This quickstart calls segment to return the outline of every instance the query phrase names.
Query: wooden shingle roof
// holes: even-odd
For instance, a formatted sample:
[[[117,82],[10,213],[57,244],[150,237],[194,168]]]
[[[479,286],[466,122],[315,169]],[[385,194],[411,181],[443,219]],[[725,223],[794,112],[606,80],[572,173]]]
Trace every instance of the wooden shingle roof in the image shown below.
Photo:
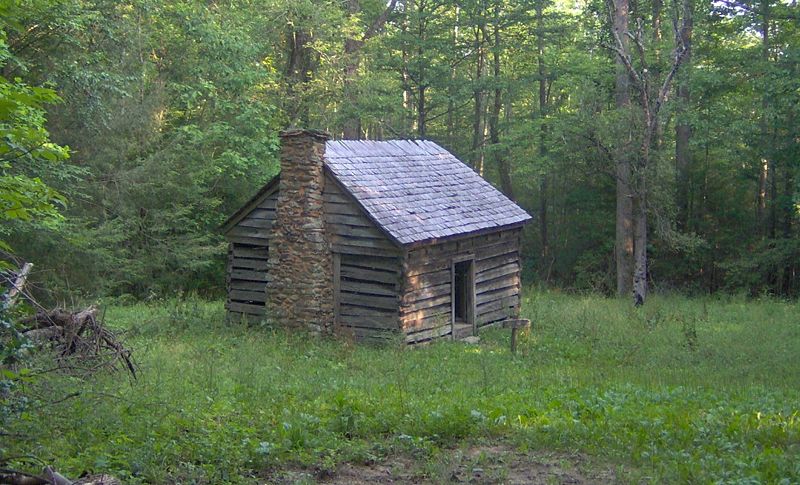
[[[343,140],[326,142],[325,163],[334,177],[350,193],[376,223],[398,243],[406,245],[523,224],[531,219],[530,215],[501,193],[470,168],[434,142],[402,140],[384,141],[366,141]]]

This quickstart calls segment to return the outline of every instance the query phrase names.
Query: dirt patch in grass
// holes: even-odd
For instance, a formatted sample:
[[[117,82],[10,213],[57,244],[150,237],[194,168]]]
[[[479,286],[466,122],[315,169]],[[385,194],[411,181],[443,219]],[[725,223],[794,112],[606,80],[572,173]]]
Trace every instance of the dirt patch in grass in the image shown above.
[[[506,445],[475,445],[444,452],[439,456],[426,462],[421,462],[403,455],[393,456],[381,462],[367,465],[345,463],[339,466],[335,471],[303,470],[285,470],[270,476],[270,483],[290,484],[307,483],[319,483],[331,485],[472,483],[479,484],[531,484],[535,485],[570,484],[580,485],[618,483],[618,478],[612,468],[600,469],[584,455],[540,452],[520,452]]]

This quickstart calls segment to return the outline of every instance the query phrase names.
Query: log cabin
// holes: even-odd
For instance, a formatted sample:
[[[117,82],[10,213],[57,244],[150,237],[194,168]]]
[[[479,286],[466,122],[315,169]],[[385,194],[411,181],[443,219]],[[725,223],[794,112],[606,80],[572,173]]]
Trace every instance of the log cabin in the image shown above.
[[[446,337],[459,338],[477,334],[478,328],[520,316],[520,229],[532,217],[457,158],[432,141],[408,140],[374,141],[332,140],[322,132],[295,129],[281,132],[281,171],[221,226],[229,244],[227,268],[227,310],[230,319],[269,320],[275,323],[305,327],[318,332],[347,334],[364,341],[402,340],[410,344]]]

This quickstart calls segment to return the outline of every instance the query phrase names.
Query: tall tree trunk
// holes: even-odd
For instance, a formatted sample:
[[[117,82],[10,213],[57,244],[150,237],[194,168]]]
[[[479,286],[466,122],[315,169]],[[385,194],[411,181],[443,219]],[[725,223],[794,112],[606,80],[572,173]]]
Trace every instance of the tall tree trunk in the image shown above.
[[[475,31],[476,62],[475,69],[475,87],[473,93],[474,102],[472,147],[473,157],[473,168],[479,173],[483,173],[484,159],[485,152],[484,147],[485,141],[486,95],[484,81],[486,77],[486,39],[485,8],[480,14],[481,18],[479,27]]]
[[[537,39],[538,96],[539,135],[538,152],[540,163],[546,167],[539,176],[539,217],[541,265],[543,269],[548,266],[548,261],[550,257],[550,252],[548,232],[548,172],[546,168],[548,156],[547,143],[547,127],[545,121],[548,109],[548,88],[544,56],[545,41],[544,34],[544,0],[539,0],[536,4],[535,11],[537,27],[536,31]],[[545,279],[549,271],[544,271]]]
[[[676,165],[676,205],[678,210],[677,219],[677,226],[680,231],[685,231],[689,228],[690,210],[690,199],[691,195],[689,190],[690,174],[692,162],[690,150],[691,128],[687,118],[690,111],[690,99],[691,51],[693,20],[692,2],[687,1],[685,5],[684,14],[686,21],[686,29],[680,33],[687,51],[684,67],[678,86],[678,105],[680,111],[675,129],[676,135],[675,155]]]
[[[759,174],[757,192],[756,222],[757,226],[757,231],[762,237],[768,233],[768,227],[765,215],[766,211],[770,177],[770,171],[773,167],[771,157],[769,156],[770,148],[768,144],[769,133],[768,110],[771,108],[766,90],[762,95],[762,109],[760,126],[761,134],[761,146],[762,156],[759,168]],[[761,0],[762,20],[761,28],[762,38],[762,61],[765,74],[770,61],[770,0]]]
[[[345,109],[353,109],[357,106],[358,98],[356,87],[358,72],[360,62],[359,53],[360,55],[361,42],[355,39],[346,39],[345,44],[345,49],[346,64],[344,70],[343,88],[344,94],[344,98],[346,105]],[[361,118],[355,113],[348,113],[343,123],[342,131],[344,139],[360,139],[362,130],[361,127]],[[351,1],[357,4],[354,0]]]
[[[616,235],[615,239],[617,294],[621,296],[628,295],[632,292],[633,259],[634,244],[633,235],[633,217],[632,196],[630,184],[631,172],[630,154],[625,146],[630,144],[632,136],[628,136],[628,140],[622,140],[622,146],[615,155],[616,169]],[[629,54],[629,47],[627,34],[628,28],[629,0],[614,0],[613,27],[617,35],[621,40],[625,54]],[[627,111],[630,107],[630,94],[628,73],[621,59],[617,55],[617,67],[615,87],[616,108]]]
[[[426,103],[426,88],[425,67],[424,63],[418,61],[417,64],[419,66],[417,84],[417,138],[424,139],[426,135],[426,122],[427,118]],[[418,33],[419,45],[417,49],[417,60],[423,59],[424,51],[422,46],[426,38],[425,4],[421,1],[418,5],[419,12],[418,27]]]
[[[455,145],[456,138],[455,119],[455,83],[457,71],[455,62],[453,62],[450,69],[450,83],[448,87],[447,129],[447,140],[450,147]],[[451,40],[453,49],[457,49],[459,36],[460,6],[456,5],[455,10],[455,20],[452,32]]]
[[[635,227],[634,238],[634,258],[633,289],[634,304],[637,306],[644,304],[647,297],[648,288],[647,281],[647,241],[648,237],[647,228],[647,193],[646,189],[645,178],[641,176],[641,180],[638,185],[634,206]]]
[[[289,52],[286,73],[288,84],[288,97],[286,105],[291,124],[299,124],[304,126],[309,123],[309,108],[305,96],[305,89],[312,78],[312,74],[315,67],[315,63],[313,51],[309,46],[312,40],[311,35],[303,29],[291,27],[287,33],[287,41]]]
[[[394,10],[397,0],[391,0],[384,11],[375,19],[360,38],[348,37],[345,41],[344,49],[345,55],[344,82],[344,98],[349,109],[353,109],[357,106],[358,96],[356,87],[361,59],[361,51],[366,41],[378,33],[384,26],[390,14]],[[360,139],[362,134],[362,126],[361,117],[356,113],[348,113],[343,124],[343,138],[348,139]],[[347,9],[350,16],[357,16],[361,11],[360,0],[347,0]]]
[[[503,106],[502,98],[501,75],[501,39],[499,9],[499,2],[494,4],[493,47],[493,79],[494,87],[493,104],[490,119],[490,141],[493,146],[493,152],[500,182],[501,190],[506,196],[513,200],[514,197],[510,174],[510,165],[505,155],[505,151],[500,149],[500,116]]]

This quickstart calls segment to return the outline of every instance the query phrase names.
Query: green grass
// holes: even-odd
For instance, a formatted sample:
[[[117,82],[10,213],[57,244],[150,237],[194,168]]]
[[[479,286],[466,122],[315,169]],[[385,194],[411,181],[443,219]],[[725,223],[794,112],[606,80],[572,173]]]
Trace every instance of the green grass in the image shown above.
[[[99,376],[90,382],[51,373],[31,384],[29,391],[42,399],[12,424],[13,440],[0,446],[9,455],[33,455],[73,476],[85,470],[108,471],[131,483],[253,483],[268,470],[297,464],[329,469],[344,461],[369,462],[399,451],[426,461],[445,448],[470,440],[504,440],[522,449],[584,452],[602,466],[622,469],[621,477],[630,481],[711,483],[796,483],[800,481],[800,306],[773,300],[654,298],[642,309],[629,308],[628,301],[528,291],[522,312],[535,323],[529,336],[523,337],[518,355],[508,353],[508,331],[487,331],[478,347],[448,341],[415,349],[377,348],[295,334],[275,329],[224,325],[221,304],[192,301],[107,308],[106,321],[124,329],[141,369],[139,379],[131,384],[123,375]],[[54,405],[43,404],[74,392],[81,395]]]

